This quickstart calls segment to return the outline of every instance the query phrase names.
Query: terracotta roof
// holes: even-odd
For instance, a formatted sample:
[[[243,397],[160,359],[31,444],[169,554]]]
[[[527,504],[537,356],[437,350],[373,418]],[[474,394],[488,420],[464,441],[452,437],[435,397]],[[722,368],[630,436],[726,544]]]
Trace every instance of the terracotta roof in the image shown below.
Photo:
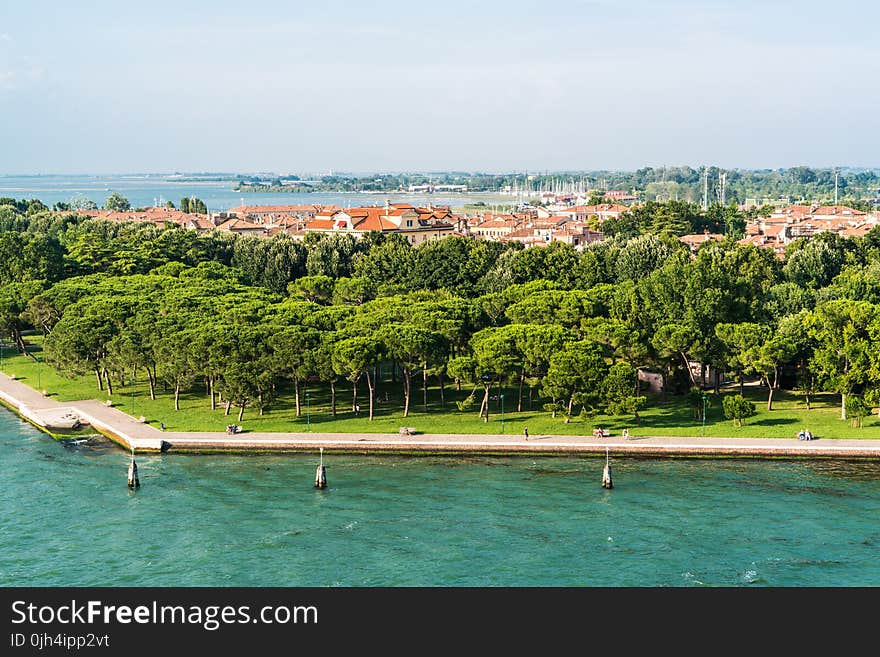
[[[701,234],[691,234],[680,236],[679,240],[692,247],[699,245],[711,240],[720,241],[725,237],[721,234],[707,233],[703,233]]]
[[[316,218],[305,224],[305,230],[313,229],[311,230],[332,230],[334,225],[334,221],[330,219]]]
[[[262,226],[252,223],[242,219],[235,218],[231,218],[218,225],[217,228],[221,230],[236,231],[262,231],[264,230]]]

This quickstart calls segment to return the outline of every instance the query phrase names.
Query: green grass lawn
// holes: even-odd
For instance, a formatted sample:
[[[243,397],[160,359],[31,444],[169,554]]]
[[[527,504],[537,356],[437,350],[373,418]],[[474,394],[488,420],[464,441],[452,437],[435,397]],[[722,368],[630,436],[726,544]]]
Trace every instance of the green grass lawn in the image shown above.
[[[632,418],[600,416],[586,419],[574,417],[567,425],[562,417],[553,418],[535,402],[532,410],[515,413],[517,391],[514,387],[505,388],[503,423],[499,401],[492,401],[490,422],[486,423],[477,417],[481,390],[477,394],[477,403],[472,411],[458,412],[454,400],[465,398],[472,388],[457,392],[451,382],[446,385],[446,406],[440,407],[437,380],[429,388],[429,412],[423,412],[420,381],[414,381],[412,409],[408,418],[403,417],[402,384],[384,381],[379,389],[380,398],[388,391],[390,402],[376,404],[374,421],[367,420],[366,385],[359,389],[360,417],[355,417],[351,409],[351,387],[340,383],[337,389],[337,418],[331,416],[329,389],[323,386],[310,388],[308,408],[304,400],[302,417],[296,419],[292,391],[284,391],[260,417],[256,409],[246,408],[242,424],[245,431],[290,432],[397,432],[401,426],[409,426],[425,433],[521,434],[527,426],[531,435],[552,434],[589,435],[597,425],[608,429],[617,437],[625,427],[634,436],[700,436],[702,427],[683,398],[671,398],[667,403],[658,398],[650,398],[637,427]],[[766,389],[746,387],[746,396],[756,403],[758,414],[739,427],[724,419],[719,405],[708,409],[705,436],[791,438],[802,428],[810,429],[817,438],[880,438],[880,422],[876,416],[865,418],[861,428],[852,428],[851,423],[839,419],[839,396],[826,393],[816,396],[809,411],[800,394],[777,391],[773,412],[766,411]],[[163,392],[160,383],[155,401],[150,400],[147,382],[139,380],[135,385],[114,386],[113,402],[117,408],[136,417],[143,416],[155,427],[164,422],[169,431],[223,431],[227,424],[237,421],[237,408],[225,417],[222,405],[213,411],[203,388],[182,393],[179,412],[173,408],[173,391]],[[2,371],[37,389],[45,389],[55,399],[61,402],[92,398],[103,401],[109,398],[106,393],[99,391],[93,374],[75,379],[63,378],[47,363],[38,365],[7,347],[2,353]],[[40,338],[34,336],[28,338],[39,357]]]

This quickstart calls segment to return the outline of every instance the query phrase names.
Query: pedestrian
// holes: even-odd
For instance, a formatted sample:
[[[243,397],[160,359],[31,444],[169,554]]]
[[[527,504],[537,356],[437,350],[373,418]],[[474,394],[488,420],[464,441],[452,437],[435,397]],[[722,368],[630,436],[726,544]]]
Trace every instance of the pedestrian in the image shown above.
[[[623,432],[623,438],[626,440],[630,439],[629,438],[629,433],[628,429],[625,429]]]
[[[529,438],[529,435],[528,428],[526,427],[524,427],[523,431],[525,439],[526,440],[530,439]]]
[[[359,404],[356,404],[355,407],[355,413],[358,417],[360,412],[360,408]]]
[[[161,422],[160,425],[162,431],[165,431],[166,427],[165,423],[163,422]]]

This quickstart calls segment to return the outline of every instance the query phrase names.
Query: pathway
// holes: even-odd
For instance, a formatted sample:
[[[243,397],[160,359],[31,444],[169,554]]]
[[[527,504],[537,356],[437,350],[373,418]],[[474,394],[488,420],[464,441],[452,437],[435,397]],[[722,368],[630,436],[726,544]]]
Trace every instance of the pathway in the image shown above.
[[[503,454],[508,453],[585,453],[604,454],[607,447],[616,455],[674,456],[868,457],[880,459],[880,440],[863,440],[845,439],[802,441],[795,439],[692,437],[635,437],[628,440],[613,436],[598,439],[591,436],[533,435],[527,439],[521,435],[477,434],[422,434],[403,436],[396,434],[307,432],[291,433],[250,432],[233,436],[222,432],[163,432],[95,399],[61,404],[0,372],[0,399],[38,423],[41,415],[72,409],[96,429],[124,447],[139,451],[181,451],[200,452],[217,450],[240,451],[317,451],[322,447],[328,451],[365,452],[443,452]]]

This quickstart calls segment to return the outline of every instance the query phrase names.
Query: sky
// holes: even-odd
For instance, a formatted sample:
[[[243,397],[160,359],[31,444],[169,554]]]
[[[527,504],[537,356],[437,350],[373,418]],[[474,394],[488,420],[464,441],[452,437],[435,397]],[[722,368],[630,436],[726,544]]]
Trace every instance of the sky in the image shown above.
[[[864,1],[692,0],[395,1],[175,2],[58,2],[1,0],[0,5],[0,174],[210,171],[242,172],[539,171],[622,169],[669,165],[771,168],[794,166],[880,166],[880,38],[880,3]]]

